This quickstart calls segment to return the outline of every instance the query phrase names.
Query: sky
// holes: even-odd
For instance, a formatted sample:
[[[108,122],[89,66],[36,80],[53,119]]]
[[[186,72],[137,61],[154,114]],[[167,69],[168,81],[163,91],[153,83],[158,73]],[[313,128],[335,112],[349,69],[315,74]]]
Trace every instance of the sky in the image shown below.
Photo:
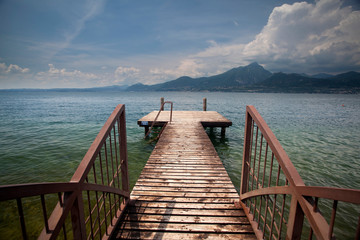
[[[34,1],[12,0],[0,0],[0,89],[19,88],[82,88],[117,85],[131,85],[136,83],[153,84],[172,80],[182,76],[198,77],[215,75],[233,68],[257,62],[271,72],[300,73],[314,74],[319,73],[335,74],[350,71],[360,71],[360,0],[316,0],[310,1],[282,0],[185,0],[178,1],[162,0],[125,0],[111,1],[102,0],[76,1],[70,0],[58,1],[40,0]]]

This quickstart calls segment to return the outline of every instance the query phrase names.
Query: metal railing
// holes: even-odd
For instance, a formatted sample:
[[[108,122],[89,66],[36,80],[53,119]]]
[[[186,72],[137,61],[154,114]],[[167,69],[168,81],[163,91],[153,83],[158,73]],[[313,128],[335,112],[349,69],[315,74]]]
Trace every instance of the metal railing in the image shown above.
[[[162,111],[164,110],[164,106],[167,102],[168,103],[171,105],[170,115],[170,119],[169,123],[173,122],[172,121],[173,104],[174,103],[170,101],[166,101],[161,103],[160,109],[157,114],[151,125],[150,129],[147,131],[144,137],[145,138],[150,134],[159,116],[161,112]],[[161,134],[160,132],[159,137]]]
[[[316,239],[331,239],[335,238],[333,231],[338,210],[341,203],[348,203],[360,205],[360,190],[352,189],[345,189],[326,187],[320,187],[306,186],[284,150],[264,120],[253,106],[247,106],[246,113],[244,148],[240,193],[240,203],[249,219],[258,239],[303,239],[306,237],[311,240],[315,234]],[[353,234],[355,239],[360,239],[360,218],[355,220],[352,226],[357,226]],[[359,212],[355,213],[359,217]]]
[[[31,223],[32,215],[42,215],[42,230],[37,233],[39,239],[66,239],[70,238],[81,239],[108,238],[129,201],[130,194],[129,185],[125,117],[125,105],[118,105],[100,131],[69,182],[57,183],[40,183],[0,186],[0,201],[8,201],[16,206],[19,219],[19,223],[23,239],[34,238],[34,232],[29,237],[28,227]],[[54,208],[48,215],[50,206]]]

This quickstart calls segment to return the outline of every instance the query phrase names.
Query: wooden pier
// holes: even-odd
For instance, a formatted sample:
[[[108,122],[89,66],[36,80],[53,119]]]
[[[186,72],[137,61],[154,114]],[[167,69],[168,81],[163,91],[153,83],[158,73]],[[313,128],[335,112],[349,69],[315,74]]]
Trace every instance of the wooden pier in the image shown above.
[[[231,121],[216,112],[177,111],[173,113],[172,122],[167,124],[136,184],[130,196],[130,205],[117,229],[118,232],[113,236],[117,239],[237,239],[256,239],[254,232],[244,212],[235,202],[239,200],[239,196],[209,138],[204,130],[204,126],[219,127],[224,128],[231,125]],[[153,112],[139,120],[139,125],[147,127],[155,117],[157,112]],[[158,121],[165,124],[169,119],[169,112],[163,112]]]

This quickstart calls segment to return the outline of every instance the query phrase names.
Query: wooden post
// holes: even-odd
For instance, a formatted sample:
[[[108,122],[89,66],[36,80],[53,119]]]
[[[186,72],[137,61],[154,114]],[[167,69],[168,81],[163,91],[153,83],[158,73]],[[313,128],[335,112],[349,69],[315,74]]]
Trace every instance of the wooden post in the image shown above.
[[[226,127],[221,127],[221,137],[224,138],[225,137]]]
[[[205,98],[203,98],[203,111],[207,111],[207,99]]]
[[[86,237],[86,232],[85,219],[83,201],[82,194],[81,190],[80,190],[75,200],[71,209],[71,216],[73,235],[73,239],[85,239]],[[73,192],[66,192],[64,198],[65,198],[64,203],[68,197],[70,197]]]
[[[160,105],[161,107],[162,112],[164,109],[163,105],[164,103],[164,97],[161,97],[160,101],[161,101]]]
[[[247,110],[246,112],[245,127],[244,146],[243,158],[242,167],[241,183],[240,188],[240,196],[248,191],[249,171],[249,166],[245,163],[249,162],[250,156],[250,146],[252,126],[252,117],[251,117],[249,112]]]
[[[298,239],[300,240],[301,238],[302,229],[303,225],[304,217],[304,213],[301,207],[296,198],[295,194],[293,194],[291,200],[290,210],[289,215],[287,231],[286,236],[287,234],[286,239],[293,239],[297,240]]]

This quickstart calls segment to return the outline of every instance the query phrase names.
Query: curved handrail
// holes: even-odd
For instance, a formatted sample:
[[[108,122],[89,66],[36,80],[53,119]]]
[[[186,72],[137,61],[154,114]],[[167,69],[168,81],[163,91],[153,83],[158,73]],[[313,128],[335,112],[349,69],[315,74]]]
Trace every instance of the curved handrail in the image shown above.
[[[167,103],[171,104],[170,119],[170,123],[172,122],[172,118],[173,106],[173,102],[169,101],[166,101],[162,103],[160,109],[157,114],[154,120],[153,121],[151,126],[149,130],[146,134],[144,138],[145,139],[151,132],[151,131],[155,124],[161,112],[162,110],[163,112],[164,106]]]
[[[80,191],[94,191],[112,193],[120,195],[124,197],[130,197],[130,193],[113,187],[96,184],[87,183],[65,182],[46,182],[44,183],[30,183],[22,184],[6,185],[0,186],[0,201],[5,201],[20,198],[32,197],[41,195],[45,195],[58,193]]]
[[[331,187],[313,186],[300,186],[296,188],[299,193],[303,196],[322,198],[356,204],[360,204],[360,190],[356,189],[347,189]]]
[[[14,199],[19,198],[31,197],[36,196],[56,193],[61,192],[69,192],[74,191],[79,189],[79,183],[59,182],[55,183],[32,183],[22,184],[6,185],[0,186],[0,201],[5,201]]]

